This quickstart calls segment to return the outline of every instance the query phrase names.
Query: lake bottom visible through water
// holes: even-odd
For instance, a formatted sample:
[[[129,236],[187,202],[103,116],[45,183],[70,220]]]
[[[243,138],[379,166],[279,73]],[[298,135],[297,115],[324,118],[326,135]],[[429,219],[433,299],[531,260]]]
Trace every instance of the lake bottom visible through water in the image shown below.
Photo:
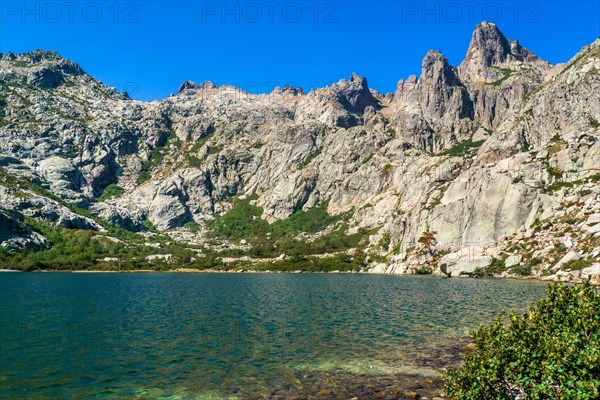
[[[442,392],[439,370],[456,364],[468,339],[468,332],[493,321],[502,310],[525,311],[530,303],[544,297],[546,284],[531,281],[448,279],[417,276],[395,276],[343,274],[162,274],[1,273],[0,281],[0,399],[74,398],[125,399],[352,399],[403,399],[411,391],[430,398]]]

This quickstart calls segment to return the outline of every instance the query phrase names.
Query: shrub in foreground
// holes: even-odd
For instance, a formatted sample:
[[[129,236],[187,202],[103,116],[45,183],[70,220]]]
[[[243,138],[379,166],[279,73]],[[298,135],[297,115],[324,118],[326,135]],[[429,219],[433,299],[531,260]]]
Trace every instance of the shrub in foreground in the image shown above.
[[[506,326],[502,316],[491,326],[485,326],[471,334],[476,350],[464,355],[462,367],[446,372],[443,377],[446,383],[446,394],[456,400],[517,399],[535,400],[540,399],[564,399],[579,400],[600,398],[600,294],[588,283],[575,286],[556,284],[547,288],[547,298],[530,307],[529,313],[519,316],[512,313]]]

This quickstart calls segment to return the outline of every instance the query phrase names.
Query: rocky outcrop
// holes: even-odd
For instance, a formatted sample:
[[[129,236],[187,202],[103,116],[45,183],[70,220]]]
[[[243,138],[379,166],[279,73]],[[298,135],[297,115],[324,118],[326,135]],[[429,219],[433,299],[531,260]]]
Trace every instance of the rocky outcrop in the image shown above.
[[[296,120],[303,121],[315,119],[323,123],[346,129],[360,125],[364,123],[364,115],[366,110],[370,109],[374,110],[380,107],[378,102],[373,95],[368,87],[366,78],[357,76],[354,72],[348,80],[341,80],[330,87],[323,89],[319,89],[310,93],[301,99],[297,109]]]
[[[448,61],[439,51],[429,51],[423,60],[421,78],[411,77],[407,81],[401,80],[394,96],[390,112],[393,126],[421,148],[432,152],[442,149],[452,142],[457,136],[463,139],[468,137],[473,128],[473,104],[465,87],[458,77],[456,68],[450,66]]]
[[[38,233],[33,231],[25,226],[22,216],[18,213],[9,211],[0,210],[0,246],[7,251],[35,251],[44,249],[49,247],[46,239]]]
[[[146,230],[142,220],[132,214],[128,209],[105,203],[99,203],[92,205],[91,210],[95,214],[112,225],[117,226],[132,232],[140,232]]]

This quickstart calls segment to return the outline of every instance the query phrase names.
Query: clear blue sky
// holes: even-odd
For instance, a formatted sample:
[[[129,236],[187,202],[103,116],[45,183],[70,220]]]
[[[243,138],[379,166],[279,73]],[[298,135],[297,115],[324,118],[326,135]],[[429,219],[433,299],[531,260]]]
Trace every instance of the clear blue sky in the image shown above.
[[[565,62],[584,46],[600,36],[600,7],[598,1],[366,1],[295,1],[275,0],[234,2],[210,1],[75,1],[27,2],[3,0],[0,4],[0,52],[21,52],[39,49],[53,50],[79,63],[85,71],[107,84],[130,92],[134,98],[146,100],[166,97],[186,80],[233,84],[254,92],[268,92],[273,85],[295,84],[308,89],[338,81],[354,72],[367,77],[370,87],[382,92],[393,92],[398,80],[420,72],[421,59],[430,48],[442,51],[453,65],[458,65],[466,52],[474,26],[483,20],[495,22],[509,39],[515,39],[541,57],[553,63]]]

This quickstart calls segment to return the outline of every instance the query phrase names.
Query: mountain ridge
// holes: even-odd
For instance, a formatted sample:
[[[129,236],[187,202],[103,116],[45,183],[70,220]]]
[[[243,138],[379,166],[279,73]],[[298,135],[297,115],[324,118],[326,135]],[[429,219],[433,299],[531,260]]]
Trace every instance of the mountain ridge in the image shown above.
[[[599,92],[599,39],[587,46],[567,64],[553,67],[504,35],[493,23],[477,25],[464,61],[456,68],[438,51],[429,51],[423,59],[421,76],[401,80],[395,93],[382,94],[369,88],[366,79],[357,75],[306,93],[294,87],[277,88],[267,94],[252,94],[231,86],[185,81],[174,96],[150,102],[133,101],[84,73],[80,66],[53,53],[0,54],[0,161],[4,180],[0,182],[0,209],[8,227],[0,236],[4,248],[12,250],[50,247],[30,225],[48,224],[54,227],[111,231],[111,226],[206,247],[203,252],[221,254],[212,243],[217,240],[245,257],[265,245],[268,256],[276,256],[284,238],[243,238],[244,244],[234,243],[215,226],[242,209],[276,226],[291,217],[306,216],[326,203],[329,216],[347,216],[315,232],[286,231],[286,240],[302,243],[320,238],[332,242],[334,232],[352,235],[363,233],[359,248],[365,251],[353,261],[364,271],[398,273],[430,272],[453,275],[483,273],[497,260],[522,257],[516,265],[523,268],[545,258],[531,274],[559,279],[580,279],[583,270],[590,276],[598,274],[598,188],[598,122],[600,115],[593,93]],[[574,202],[581,205],[581,213],[568,212],[575,228],[568,252],[558,245],[564,245],[564,226],[547,237],[537,237],[561,225],[551,210],[569,210]],[[533,249],[514,250],[519,234],[522,242],[555,243],[559,248],[536,254],[549,246],[531,244]],[[566,256],[592,269],[562,271],[560,261]],[[494,274],[515,275],[514,265]],[[355,243],[338,249],[348,253],[357,248]],[[464,256],[459,252],[467,246],[475,255]],[[29,185],[37,191],[16,195]]]

